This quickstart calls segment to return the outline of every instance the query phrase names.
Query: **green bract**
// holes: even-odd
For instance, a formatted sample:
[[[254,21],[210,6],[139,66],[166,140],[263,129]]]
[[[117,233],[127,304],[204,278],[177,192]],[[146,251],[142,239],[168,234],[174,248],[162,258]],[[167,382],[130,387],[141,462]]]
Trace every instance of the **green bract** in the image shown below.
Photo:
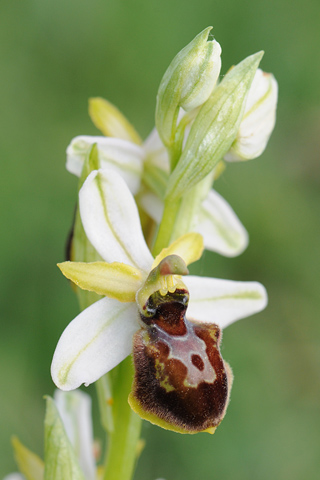
[[[251,84],[260,61],[263,55],[263,51],[248,57],[230,70],[202,107],[193,124],[184,149],[177,166],[170,177],[167,190],[167,197],[174,199],[178,198],[194,185],[200,181],[212,170],[228,151],[237,134],[244,111],[245,103]]]
[[[47,404],[45,422],[45,467],[44,480],[70,479],[77,480],[86,480],[81,470],[73,448],[67,436],[62,422],[57,409],[52,399],[48,396],[47,400]]]

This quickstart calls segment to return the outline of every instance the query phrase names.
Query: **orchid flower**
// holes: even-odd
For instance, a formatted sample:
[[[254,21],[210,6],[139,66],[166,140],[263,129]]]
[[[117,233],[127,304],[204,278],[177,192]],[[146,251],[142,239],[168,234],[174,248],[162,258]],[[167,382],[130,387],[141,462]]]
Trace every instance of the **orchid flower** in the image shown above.
[[[106,169],[90,172],[79,193],[79,206],[82,223],[87,237],[104,261],[91,263],[66,262],[59,265],[63,274],[81,288],[93,291],[104,297],[80,313],[66,328],[59,341],[54,354],[51,370],[54,382],[61,390],[72,390],[83,384],[88,385],[112,369],[133,351],[136,374],[130,404],[140,416],[163,427],[184,433],[193,433],[206,430],[212,433],[223,417],[228,401],[232,378],[230,369],[219,354],[220,330],[238,320],[261,310],[266,306],[267,298],[264,287],[256,282],[240,282],[193,276],[185,276],[183,282],[180,276],[188,273],[186,266],[200,258],[203,250],[202,237],[196,233],[186,234],[167,247],[154,260],[143,236],[136,204],[127,184],[116,172]],[[186,423],[161,400],[153,398],[153,406],[146,405],[139,395],[139,389],[145,387],[144,397],[152,393],[141,379],[148,371],[145,361],[157,351],[159,387],[163,393],[181,388],[192,390],[196,384],[209,384],[219,377],[207,355],[211,342],[223,374],[220,387],[224,392],[220,414],[206,423],[194,425]],[[164,343],[168,345],[172,356],[189,370],[188,376],[167,371],[161,373],[161,366],[166,364],[168,355],[158,353],[161,341],[157,343],[154,337],[156,330]],[[169,313],[161,314],[164,320],[169,316],[180,322],[180,330],[170,333],[167,327],[158,317],[164,308],[169,308]],[[204,332],[210,332],[211,340],[202,340]],[[195,366],[191,357],[192,353],[198,358],[194,358]]]

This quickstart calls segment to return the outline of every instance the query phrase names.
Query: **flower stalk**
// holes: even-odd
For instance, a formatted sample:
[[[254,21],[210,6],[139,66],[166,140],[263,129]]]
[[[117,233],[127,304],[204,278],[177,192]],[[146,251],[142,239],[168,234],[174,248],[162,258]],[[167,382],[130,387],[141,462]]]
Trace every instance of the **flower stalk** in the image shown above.
[[[112,382],[114,386],[113,405],[113,414],[114,428],[113,432],[108,434],[107,449],[103,479],[106,480],[129,480],[132,478],[139,453],[139,445],[142,422],[142,420],[130,407],[128,403],[128,397],[131,390],[133,378],[133,367],[131,358],[127,357],[112,373]]]

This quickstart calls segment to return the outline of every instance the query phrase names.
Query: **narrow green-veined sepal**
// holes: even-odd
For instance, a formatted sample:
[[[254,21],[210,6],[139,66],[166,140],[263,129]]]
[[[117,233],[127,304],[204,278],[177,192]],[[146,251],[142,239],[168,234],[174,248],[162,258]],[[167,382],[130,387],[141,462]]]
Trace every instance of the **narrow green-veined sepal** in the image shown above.
[[[110,102],[100,97],[89,98],[89,114],[91,119],[94,124],[104,135],[130,141],[139,145],[142,143],[141,138],[132,125],[127,119],[119,110],[119,109]]]
[[[121,302],[134,302],[136,291],[140,288],[142,281],[142,273],[135,267],[118,262],[109,263],[103,262],[83,263],[85,262],[65,262],[58,265],[63,274],[70,280],[82,289],[92,291],[100,295],[115,299]]]
[[[81,470],[75,453],[67,436],[62,422],[57,409],[52,398],[46,397],[45,435],[45,465],[44,480],[59,480],[63,479],[82,480],[86,480]]]
[[[177,166],[170,177],[166,196],[173,200],[177,199],[205,177],[218,163],[229,149],[237,134],[242,117],[248,92],[262,56],[262,51],[248,57],[230,70],[223,80],[214,90],[210,97],[201,108],[192,126],[184,149]]]
[[[24,476],[28,480],[44,480],[44,462],[34,453],[28,449],[21,443],[17,437],[12,437],[12,443],[14,450],[15,458],[20,471]]]

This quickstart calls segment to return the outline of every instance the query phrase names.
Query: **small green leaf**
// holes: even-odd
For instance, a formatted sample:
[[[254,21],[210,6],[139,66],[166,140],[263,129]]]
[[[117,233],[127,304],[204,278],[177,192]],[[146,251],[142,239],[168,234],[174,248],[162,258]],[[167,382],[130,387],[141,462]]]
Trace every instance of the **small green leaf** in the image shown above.
[[[64,479],[77,480],[86,480],[81,470],[75,453],[67,436],[62,422],[57,409],[52,398],[46,396],[45,436],[45,465],[44,480],[60,480]]]

